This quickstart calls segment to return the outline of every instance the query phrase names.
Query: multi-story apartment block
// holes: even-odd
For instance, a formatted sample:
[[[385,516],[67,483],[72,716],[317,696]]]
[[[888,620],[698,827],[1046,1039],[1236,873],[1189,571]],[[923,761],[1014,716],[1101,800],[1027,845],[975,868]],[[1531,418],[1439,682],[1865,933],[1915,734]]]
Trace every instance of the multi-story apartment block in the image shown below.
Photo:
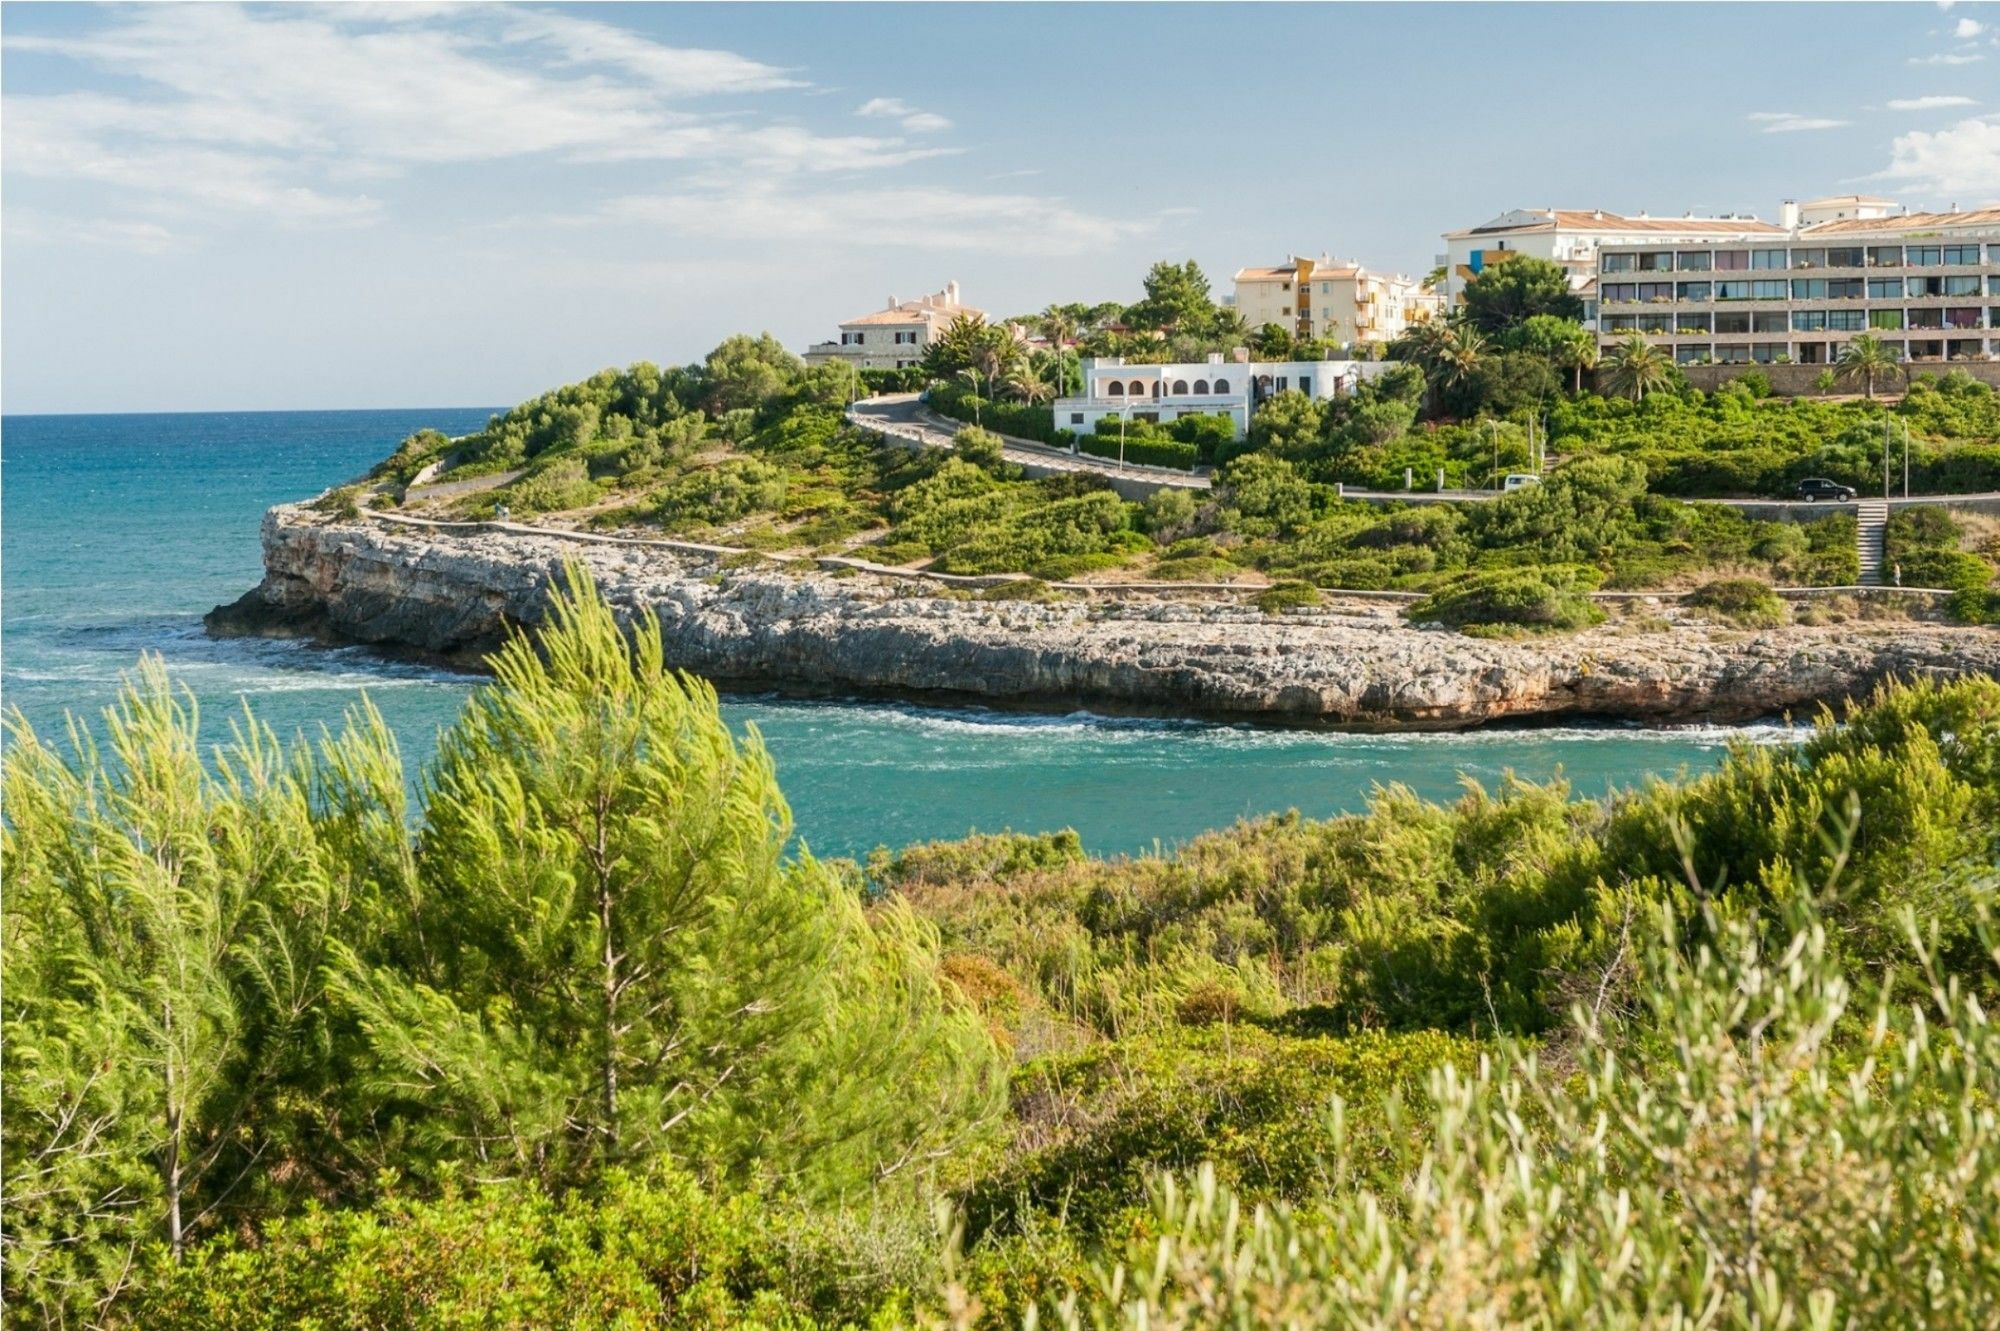
[[[1602,210],[1550,209],[1515,209],[1477,227],[1445,233],[1446,298],[1455,305],[1462,296],[1466,283],[1490,266],[1525,255],[1558,263],[1568,273],[1572,290],[1590,303],[1597,271],[1599,251],[1606,246],[1695,244],[1716,240],[1739,241],[1781,234],[1782,228],[1749,216],[1653,218],[1643,214],[1626,216]]]
[[[1786,208],[1784,227],[1754,238],[1610,243],[1598,249],[1598,338],[1607,345],[1636,333],[1669,349],[1678,363],[1832,363],[1852,337],[1871,332],[1903,358],[1919,362],[2000,356],[2000,207],[1965,212],[1893,214],[1887,201],[1849,196]]]
[[[1081,364],[1083,394],[1057,399],[1053,405],[1055,427],[1082,434],[1094,432],[1100,420],[1123,418],[1130,421],[1169,422],[1186,416],[1221,415],[1232,421],[1237,438],[1246,433],[1257,405],[1276,393],[1295,391],[1320,399],[1342,396],[1366,379],[1376,378],[1396,367],[1397,362],[1338,360],[1295,362],[1251,362],[1240,349],[1234,359],[1212,353],[1205,362],[1164,364],[1127,363],[1122,357],[1086,358]]]
[[[922,357],[924,349],[959,315],[983,315],[983,311],[961,303],[958,282],[952,281],[937,293],[901,303],[891,296],[883,309],[840,323],[839,340],[816,343],[804,353],[807,364],[843,361],[863,369],[891,369],[913,367]]]
[[[1318,260],[1296,256],[1285,266],[1241,268],[1234,277],[1234,307],[1251,329],[1274,323],[1302,339],[1323,339],[1346,346],[1362,343],[1387,343],[1410,326],[1442,310],[1443,298],[1407,276],[1373,273],[1357,263],[1338,262],[1323,254]]]

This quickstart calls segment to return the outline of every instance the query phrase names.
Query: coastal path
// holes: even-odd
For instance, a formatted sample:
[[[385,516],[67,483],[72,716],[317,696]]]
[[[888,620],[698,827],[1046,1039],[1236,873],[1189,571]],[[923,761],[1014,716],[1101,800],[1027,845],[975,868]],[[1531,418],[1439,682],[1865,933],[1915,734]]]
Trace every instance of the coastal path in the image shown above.
[[[1128,497],[1168,488],[1205,490],[1211,487],[1208,475],[1095,457],[1008,435],[1001,435],[1005,459],[1037,476],[1066,472],[1100,474],[1110,479]],[[956,432],[967,424],[933,412],[915,393],[876,396],[853,403],[847,417],[856,427],[923,447],[951,448]]]

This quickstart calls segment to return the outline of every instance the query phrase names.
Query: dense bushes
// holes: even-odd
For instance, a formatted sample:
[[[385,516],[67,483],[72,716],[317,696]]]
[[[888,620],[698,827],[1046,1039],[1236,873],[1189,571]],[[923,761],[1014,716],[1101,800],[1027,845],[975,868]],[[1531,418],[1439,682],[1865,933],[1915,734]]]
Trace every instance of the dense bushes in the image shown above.
[[[1170,468],[1184,471],[1193,469],[1200,460],[1201,450],[1195,445],[1157,436],[1149,433],[1129,435],[1121,442],[1115,429],[1104,431],[1100,422],[1100,433],[1078,437],[1077,444],[1079,451],[1090,455],[1114,460],[1121,458],[1127,463]]]
[[[1684,604],[1707,612],[1739,627],[1758,628],[1776,627],[1786,622],[1788,617],[1784,601],[1766,584],[1753,579],[1723,579],[1704,584],[1683,597]]]
[[[1549,567],[1483,570],[1458,575],[1406,610],[1406,616],[1416,623],[1439,623],[1467,629],[1514,627],[1531,630],[1572,630],[1603,621],[1605,614],[1588,597],[1601,580],[1595,569],[1558,565]]]

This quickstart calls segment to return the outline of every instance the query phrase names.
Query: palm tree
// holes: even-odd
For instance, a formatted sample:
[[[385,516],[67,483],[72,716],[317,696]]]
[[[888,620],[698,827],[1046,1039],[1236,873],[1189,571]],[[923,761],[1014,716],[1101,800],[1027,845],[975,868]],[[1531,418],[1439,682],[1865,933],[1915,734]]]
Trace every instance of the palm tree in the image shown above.
[[[1021,358],[1006,374],[1003,386],[1012,397],[1032,405],[1052,397],[1052,390],[1039,365],[1029,358]],[[1056,367],[1060,373],[1060,363]]]
[[[1842,348],[1837,361],[1837,377],[1843,380],[1862,379],[1867,399],[1873,400],[1878,376],[1900,376],[1906,371],[1891,348],[1873,333],[1866,333],[1854,338]]]
[[[1573,395],[1581,395],[1581,373],[1597,365],[1598,351],[1596,339],[1588,329],[1579,324],[1565,330],[1552,348],[1554,362],[1559,366],[1571,369],[1573,374]]]
[[[1247,337],[1250,331],[1240,312],[1233,308],[1219,308],[1212,324],[1213,337],[1224,342],[1240,342]]]
[[[1636,401],[1642,401],[1647,393],[1660,387],[1668,381],[1668,362],[1663,352],[1638,333],[1630,333],[1620,342],[1607,359],[1608,383],[1615,391],[1631,393]]]
[[[1066,388],[1065,359],[1068,344],[1074,340],[1078,332],[1078,321],[1060,305],[1050,304],[1039,318],[1041,330],[1048,340],[1055,359],[1055,380],[1058,394]]]
[[[980,378],[979,371],[971,366],[957,371],[957,377],[965,380],[972,386],[975,426],[980,425]]]

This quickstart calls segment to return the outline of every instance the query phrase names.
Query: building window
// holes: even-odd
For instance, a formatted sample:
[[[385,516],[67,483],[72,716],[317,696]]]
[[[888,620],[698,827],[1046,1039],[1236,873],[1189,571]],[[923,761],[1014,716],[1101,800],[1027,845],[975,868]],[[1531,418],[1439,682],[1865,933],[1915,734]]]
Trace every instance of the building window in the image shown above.
[[[1713,252],[1705,250],[1676,252],[1676,266],[1679,271],[1700,272],[1710,271],[1713,266]]]
[[[1610,315],[1603,317],[1602,322],[1603,331],[1610,333],[1620,333],[1636,331],[1637,327],[1637,315]]]
[[[1670,302],[1673,298],[1674,287],[1672,283],[1664,282],[1644,282],[1637,284],[1638,299],[1642,302]]]
[[[1637,270],[1643,272],[1668,272],[1673,270],[1673,253],[1669,251],[1656,251],[1654,252],[1642,252],[1635,256]]]
[[[1750,266],[1748,250],[1740,249],[1736,250],[1719,250],[1714,252],[1714,269],[1721,271],[1747,271]]]
[[[1607,253],[1601,256],[1600,271],[1607,273],[1628,273],[1636,270],[1636,256],[1630,253]]]
[[[1708,302],[1712,295],[1712,284],[1705,281],[1679,283],[1677,289],[1677,299],[1684,302]]]
[[[1134,380],[1130,382],[1128,389],[1128,396],[1141,396],[1145,395],[1146,390],[1143,382]]]
[[[1675,352],[1676,362],[1680,364],[1692,364],[1711,360],[1712,348],[1706,344],[1685,343],[1677,346]]]
[[[1868,280],[1866,290],[1867,297],[1871,299],[1882,299],[1901,300],[1905,294],[1904,279],[1898,278]]]
[[[1714,331],[1717,335],[1738,334],[1747,334],[1752,332],[1750,315],[1746,312],[1719,312],[1714,317]]]
[[[1229,382],[1225,379],[1218,379],[1213,386],[1213,393],[1220,395],[1231,392]]]
[[[1675,319],[1674,315],[1658,314],[1638,315],[1638,331],[1647,334],[1665,334],[1674,331]]]
[[[1122,382],[1113,380],[1109,382],[1107,386],[1107,395],[1112,396],[1123,396],[1125,391]]]
[[[1756,343],[1750,345],[1751,360],[1757,363],[1767,364],[1774,363],[1780,355],[1788,355],[1788,346],[1782,343]]]
[[[1605,303],[1615,303],[1630,302],[1637,299],[1637,285],[1633,283],[1613,283],[1604,285],[1602,292],[1602,298]]]
[[[1824,267],[1826,262],[1826,250],[1819,248],[1796,248],[1791,251],[1792,267],[1796,269],[1812,269]]]
[[[1792,300],[1823,300],[1827,298],[1827,282],[1823,279],[1794,279],[1790,284],[1790,295]]]
[[[1781,248],[1776,249],[1757,249],[1750,252],[1750,267],[1754,270],[1769,270],[1787,268],[1787,251]]]
[[[1713,285],[1713,295],[1715,300],[1724,301],[1752,299],[1755,295],[1755,287],[1767,284],[1738,279],[1717,281]]]
[[[1942,261],[1942,246],[1907,246],[1905,251],[1908,266],[1939,266]]]
[[[1196,395],[1206,395],[1210,392],[1210,387],[1207,381],[1198,379],[1194,382],[1192,391]]]
[[[1885,330],[1901,330],[1904,326],[1904,313],[1899,307],[1869,310],[1869,326],[1874,329]]]
[[[1829,248],[1826,252],[1826,266],[1833,268],[1858,268],[1864,266],[1864,250],[1859,247],[1845,247],[1843,248]]]
[[[1864,296],[1865,284],[1862,278],[1828,280],[1826,286],[1828,299],[1860,299]]]
[[[1907,311],[1907,327],[1914,330],[1934,330],[1943,328],[1943,312],[1935,308],[1926,309],[1920,308]]]
[[[1301,376],[1299,380],[1299,391],[1309,395],[1312,391],[1312,381],[1310,376]]]
[[[1980,275],[1963,275],[1961,276],[1947,276],[1942,279],[1942,293],[1946,296],[1982,295]]]
[[[1833,331],[1858,332],[1865,327],[1865,312],[1857,309],[1826,311],[1826,330]]]
[[[1172,394],[1179,396],[1183,396],[1188,394],[1189,390],[1187,381],[1183,380],[1174,380],[1172,388]]]
[[[1292,308],[1289,306],[1281,306],[1281,315],[1288,316],[1292,315]]]
[[[1783,311],[1765,311],[1754,313],[1752,317],[1752,332],[1757,333],[1782,333],[1787,331],[1787,317]]]
[[[1790,284],[1781,279],[1761,279],[1752,283],[1752,298],[1760,300],[1783,300],[1788,298],[1790,293]]]
[[[1942,262],[1947,265],[1978,265],[1980,261],[1980,246],[1976,244],[1962,244],[1943,247]]]
[[[1903,251],[1900,245],[1869,247],[1867,258],[1868,266],[1882,268],[1901,267],[1903,262]]]
[[[1080,412],[1072,412],[1070,415],[1070,423],[1073,425],[1082,425],[1084,422],[1084,413]]]
[[[1750,359],[1750,347],[1742,345],[1727,345],[1717,348],[1715,360],[1721,364],[1741,364],[1748,363]]]
[[[1968,329],[1978,329],[1981,325],[1981,310],[1977,307],[1961,307],[1959,308],[1947,308],[1944,312],[1944,321],[1947,328],[1963,330]]]
[[[1797,331],[1823,331],[1827,328],[1825,311],[1795,311],[1792,316],[1792,330]]]

